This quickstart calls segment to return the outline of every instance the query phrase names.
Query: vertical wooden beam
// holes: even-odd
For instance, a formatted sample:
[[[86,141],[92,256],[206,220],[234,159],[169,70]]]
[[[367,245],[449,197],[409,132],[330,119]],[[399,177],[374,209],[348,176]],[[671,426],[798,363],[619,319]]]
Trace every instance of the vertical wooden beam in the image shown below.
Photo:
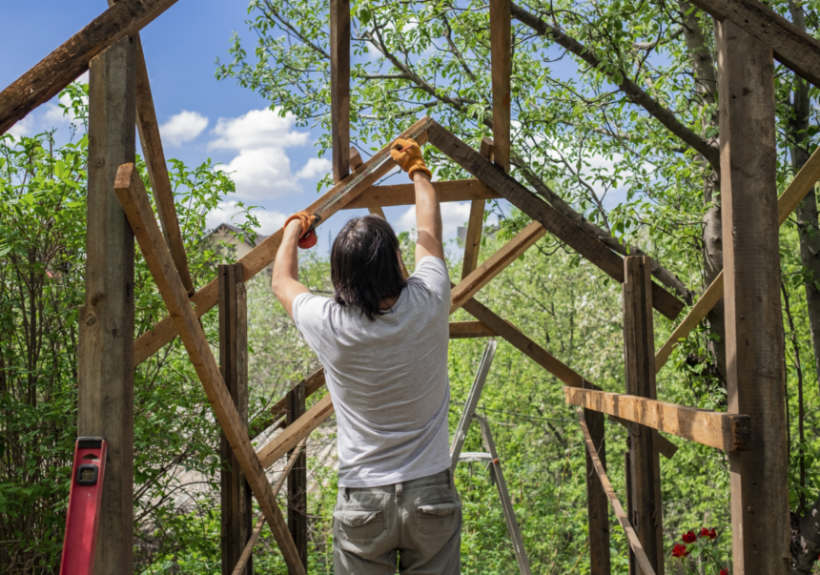
[[[350,124],[349,118],[350,104],[350,17],[349,0],[331,0],[330,5],[331,92],[331,119],[333,176],[335,181],[339,181],[349,174]]]
[[[749,448],[729,454],[733,545],[733,572],[737,575],[752,573],[780,574],[789,572],[789,536],[786,426],[784,388],[784,342],[779,287],[778,218],[775,175],[776,150],[775,143],[773,64],[771,49],[728,20],[717,25],[719,79],[721,188],[726,334],[728,412],[748,414],[751,418]]]
[[[588,535],[590,551],[590,575],[610,575],[611,570],[610,561],[610,534],[608,514],[608,500],[595,471],[594,465],[588,451],[586,457],[586,475],[588,522]],[[605,451],[605,423],[604,414],[585,409],[583,413],[593,443],[602,464],[606,466]]]
[[[243,424],[247,426],[248,416],[247,342],[247,317],[246,294],[243,278],[243,270],[240,264],[219,265],[218,273],[219,287],[220,370]],[[251,534],[252,516],[252,494],[238,462],[223,432],[220,449],[221,465],[221,508],[222,514],[221,529],[222,575],[231,575]],[[249,559],[242,574],[251,575],[252,564]]]
[[[293,466],[288,475],[287,485],[288,497],[288,527],[298,550],[303,565],[307,568],[307,466],[305,450],[300,450]],[[305,411],[306,392],[304,382],[299,382],[288,394],[287,424],[289,425],[295,422]],[[288,452],[290,457],[294,457],[295,449]]]
[[[485,202],[482,198],[471,201],[471,206],[465,238],[464,252],[462,266],[462,279],[475,269],[477,265],[479,256],[481,239],[483,228],[483,221],[485,209]],[[481,141],[480,152],[488,161],[492,161],[494,145],[492,139],[484,137]]]
[[[627,393],[652,398],[656,397],[651,279],[651,265],[645,256],[629,256],[624,259],[624,282],[623,286],[624,316],[625,369]],[[655,445],[655,431],[636,424],[629,424],[629,475],[631,483],[629,504],[631,519],[655,572],[663,574],[662,512],[660,489],[660,476],[658,452]],[[637,575],[644,575],[643,569],[636,568]]]
[[[90,62],[88,190],[86,288],[85,304],[80,314],[78,364],[79,393],[78,404],[78,435],[102,436],[108,443],[108,456],[95,564],[96,574],[129,574],[133,572],[133,430],[134,237],[114,191],[115,174],[120,163],[135,161],[135,47],[132,39],[126,36]]]
[[[509,172],[510,154],[510,133],[511,101],[510,82],[512,62],[510,0],[490,0],[491,67],[493,104],[493,119],[494,163]]]

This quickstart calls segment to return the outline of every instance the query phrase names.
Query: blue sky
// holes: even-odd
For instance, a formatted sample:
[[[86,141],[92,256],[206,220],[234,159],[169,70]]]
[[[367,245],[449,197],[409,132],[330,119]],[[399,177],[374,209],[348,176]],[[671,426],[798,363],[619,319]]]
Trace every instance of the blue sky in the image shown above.
[[[231,37],[235,33],[246,39],[249,47],[254,45],[253,34],[245,23],[247,3],[243,0],[181,0],[142,30],[141,35],[166,156],[178,158],[192,166],[210,158],[229,169],[237,183],[237,195],[226,200],[208,219],[212,226],[231,219],[234,201],[240,200],[260,207],[261,233],[271,233],[280,226],[285,216],[310,204],[316,197],[316,182],[330,170],[329,157],[318,158],[315,145],[319,133],[294,126],[294,118],[282,118],[268,109],[268,103],[248,89],[241,88],[232,79],[217,81],[214,76],[217,57],[227,61]],[[3,7],[4,33],[0,37],[0,87],[5,87],[107,8],[104,0],[69,2],[62,0],[39,0],[35,2],[9,2]],[[65,135],[68,120],[61,115],[56,102],[52,101],[40,107],[12,128],[12,133],[26,135],[53,128]],[[469,214],[469,204],[448,204],[443,206],[446,236],[452,238]],[[387,209],[387,217],[398,231],[411,229],[414,218],[410,208]],[[320,250],[327,249],[329,238],[353,212],[342,212],[321,228]],[[391,181],[404,182],[403,176],[397,175]]]

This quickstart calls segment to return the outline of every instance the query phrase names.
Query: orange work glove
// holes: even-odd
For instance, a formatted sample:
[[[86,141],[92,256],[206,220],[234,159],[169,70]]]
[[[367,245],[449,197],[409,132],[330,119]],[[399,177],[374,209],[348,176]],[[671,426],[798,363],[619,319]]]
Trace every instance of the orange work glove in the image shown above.
[[[421,171],[432,177],[431,171],[427,168],[423,159],[419,145],[414,140],[410,139],[399,138],[392,144],[390,152],[392,158],[403,170],[407,172],[412,181],[414,172]]]
[[[314,246],[317,242],[317,236],[314,229],[311,226],[318,220],[317,216],[310,214],[306,211],[300,211],[288,217],[282,228],[286,228],[290,221],[295,220],[300,221],[301,227],[300,238],[298,242],[298,246],[303,249],[308,249]]]

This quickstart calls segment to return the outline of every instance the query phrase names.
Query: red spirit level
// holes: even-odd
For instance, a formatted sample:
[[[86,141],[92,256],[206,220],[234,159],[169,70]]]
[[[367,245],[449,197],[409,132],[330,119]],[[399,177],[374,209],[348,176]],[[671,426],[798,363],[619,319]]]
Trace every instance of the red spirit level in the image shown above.
[[[91,575],[93,568],[95,547],[102,496],[102,489],[107,451],[106,442],[100,437],[79,437],[76,442],[69,501],[61,563],[60,575]]]

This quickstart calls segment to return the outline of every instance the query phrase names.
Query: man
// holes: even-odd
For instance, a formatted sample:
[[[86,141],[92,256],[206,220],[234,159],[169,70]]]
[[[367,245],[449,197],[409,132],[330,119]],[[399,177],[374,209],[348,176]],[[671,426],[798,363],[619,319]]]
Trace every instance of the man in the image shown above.
[[[336,411],[339,489],[334,516],[334,562],[336,574],[377,575],[395,573],[397,566],[403,575],[460,573],[461,504],[452,482],[448,444],[449,383],[447,369],[448,322],[451,284],[443,257],[441,216],[437,197],[416,141],[398,139],[391,148],[391,156],[414,181],[418,237],[415,249],[416,271],[405,281],[401,270],[398,240],[390,225],[377,215],[351,219],[335,238],[331,254],[331,277],[335,292],[333,299],[314,295],[298,280],[297,245],[315,242],[308,232],[310,219],[305,213],[290,217],[273,267],[272,289],[324,367],[326,381]]]

